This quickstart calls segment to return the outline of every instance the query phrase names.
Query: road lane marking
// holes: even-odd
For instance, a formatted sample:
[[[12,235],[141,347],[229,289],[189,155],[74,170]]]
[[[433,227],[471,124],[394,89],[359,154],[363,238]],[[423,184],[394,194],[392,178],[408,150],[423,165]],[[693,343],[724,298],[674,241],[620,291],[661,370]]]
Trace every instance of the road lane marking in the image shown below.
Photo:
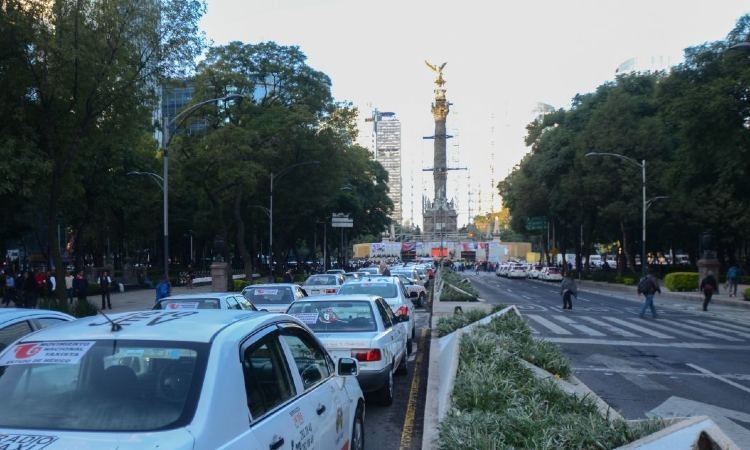
[[[727,379],[726,377],[716,374],[706,369],[691,363],[687,363],[686,365],[700,372],[710,376],[718,380],[737,388],[746,392],[750,393],[750,388],[744,386]]]
[[[611,332],[624,337],[636,337],[639,336],[629,331],[622,329],[611,324],[606,323],[599,319],[593,317],[583,316],[580,318],[591,322],[606,329]]]
[[[613,317],[606,316],[602,318],[617,324],[654,337],[662,339],[673,339],[673,337],[638,325],[630,323],[624,320]]]
[[[731,329],[731,326],[723,323],[713,324],[709,322],[704,322],[696,320],[687,320],[684,322],[692,323],[700,327],[704,327],[724,332],[738,335],[746,338],[750,338],[750,333],[733,329]]]
[[[546,328],[555,334],[568,335],[572,335],[572,333],[564,328],[559,326],[547,319],[543,317],[536,315],[531,314],[531,315],[527,314],[526,317],[533,320],[542,326]]]
[[[674,321],[668,321],[662,320],[658,322],[660,323],[653,322],[649,324],[654,328],[661,329],[670,333],[691,339],[701,340],[705,340],[706,338],[697,334],[693,332],[682,331],[670,326],[670,325],[674,325]]]
[[[671,322],[672,326],[681,328],[686,329],[695,333],[700,333],[700,334],[708,337],[712,337],[733,342],[741,342],[743,339],[736,338],[722,334],[709,331],[703,328],[693,325],[676,322]]]
[[[674,371],[666,371],[642,369],[624,368],[615,369],[608,367],[571,367],[571,370],[577,373],[586,372],[613,373],[611,372],[621,373],[640,374],[652,376],[677,377],[713,378],[714,374],[706,373],[697,373],[693,371],[688,372]],[[750,382],[750,375],[746,374],[726,374],[723,377],[737,380]]]
[[[561,316],[559,320],[578,330],[584,334],[594,337],[602,337],[606,335],[601,332],[587,326],[579,323],[573,318],[565,316]]]
[[[583,338],[548,337],[542,337],[543,340],[553,343],[562,344],[591,345],[625,346],[640,347],[661,347],[691,349],[724,350],[741,351],[750,351],[750,345],[734,345],[728,344],[724,345],[707,343],[677,342],[672,341],[668,342],[641,341]]]
[[[722,326],[726,328],[735,329],[741,331],[747,331],[749,330],[748,326],[744,326],[744,325],[727,322],[723,322],[709,321],[709,323],[717,324]]]
[[[417,402],[417,397],[419,392],[421,375],[420,372],[425,346],[426,329],[422,328],[420,332],[418,348],[422,350],[416,356],[412,370],[413,377],[409,393],[406,412],[401,436],[400,447],[402,450],[411,448],[414,420],[416,412]]]

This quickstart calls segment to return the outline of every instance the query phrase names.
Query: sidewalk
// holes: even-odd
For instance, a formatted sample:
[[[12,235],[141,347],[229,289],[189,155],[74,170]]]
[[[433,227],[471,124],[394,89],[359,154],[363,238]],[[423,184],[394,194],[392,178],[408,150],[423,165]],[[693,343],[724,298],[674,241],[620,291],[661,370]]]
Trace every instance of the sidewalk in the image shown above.
[[[151,310],[155,302],[155,289],[134,289],[123,292],[115,292],[111,294],[112,312],[124,312],[144,310]],[[171,295],[206,292],[211,292],[210,278],[208,283],[202,283],[195,285],[192,289],[182,286],[171,288]],[[97,308],[101,308],[101,295],[88,296],[88,301]],[[106,309],[105,314],[109,313],[110,309]]]

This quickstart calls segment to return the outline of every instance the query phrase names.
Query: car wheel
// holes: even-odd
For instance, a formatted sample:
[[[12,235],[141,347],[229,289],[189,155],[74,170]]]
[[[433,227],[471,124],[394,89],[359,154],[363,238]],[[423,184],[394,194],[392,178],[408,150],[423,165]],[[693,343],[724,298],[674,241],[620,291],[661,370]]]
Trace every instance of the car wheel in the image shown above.
[[[393,402],[393,372],[389,370],[388,374],[388,378],[386,384],[376,392],[382,406],[390,406]]]
[[[352,450],[364,450],[364,438],[365,440],[364,431],[364,420],[361,406],[358,406],[356,411],[353,425],[352,430],[352,434],[349,448]]]
[[[402,376],[407,374],[408,373],[407,364],[407,358],[406,354],[404,354],[398,367],[397,366],[396,375]]]
[[[407,342],[407,355],[410,355],[413,351],[413,339],[408,339]]]

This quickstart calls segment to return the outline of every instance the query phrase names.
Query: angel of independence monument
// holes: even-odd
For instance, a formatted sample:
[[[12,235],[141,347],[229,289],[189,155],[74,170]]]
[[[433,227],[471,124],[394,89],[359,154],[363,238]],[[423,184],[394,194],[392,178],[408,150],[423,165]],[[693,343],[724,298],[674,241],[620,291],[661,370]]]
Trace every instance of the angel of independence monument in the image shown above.
[[[434,135],[424,137],[424,139],[434,139],[434,167],[422,170],[433,172],[434,184],[434,200],[423,198],[423,234],[441,242],[440,249],[433,249],[433,256],[448,257],[444,244],[445,240],[450,238],[451,233],[455,238],[457,231],[457,213],[452,200],[448,201],[446,193],[447,170],[461,170],[465,168],[448,168],[446,161],[446,139],[453,137],[446,134],[446,119],[449,112],[450,103],[446,99],[445,81],[442,72],[447,63],[438,66],[425,61],[427,65],[436,73],[437,77],[434,82],[436,86],[434,90],[435,97],[431,107],[431,111],[435,121],[435,128]]]

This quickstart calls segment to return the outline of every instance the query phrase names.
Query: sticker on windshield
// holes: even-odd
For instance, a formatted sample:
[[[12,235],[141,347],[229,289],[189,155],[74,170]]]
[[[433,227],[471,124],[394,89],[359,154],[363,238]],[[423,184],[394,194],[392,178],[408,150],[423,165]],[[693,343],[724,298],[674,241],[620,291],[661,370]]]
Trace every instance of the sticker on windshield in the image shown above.
[[[318,316],[318,312],[309,312],[305,313],[296,313],[291,315],[301,320],[304,323],[309,325],[310,324],[315,324],[317,320]]]
[[[15,345],[0,358],[0,366],[22,365],[29,364],[77,364],[80,360],[95,343],[95,341],[70,341],[68,342],[47,342],[25,343]]]
[[[0,434],[0,449],[13,449],[36,450],[42,450],[59,439],[57,436],[38,435],[26,434],[4,434]]]
[[[165,309],[173,310],[178,309],[198,309],[199,303],[197,302],[171,302],[167,304]]]
[[[254,293],[257,295],[277,295],[278,293],[278,289],[269,289],[257,288],[259,289],[255,289]]]

